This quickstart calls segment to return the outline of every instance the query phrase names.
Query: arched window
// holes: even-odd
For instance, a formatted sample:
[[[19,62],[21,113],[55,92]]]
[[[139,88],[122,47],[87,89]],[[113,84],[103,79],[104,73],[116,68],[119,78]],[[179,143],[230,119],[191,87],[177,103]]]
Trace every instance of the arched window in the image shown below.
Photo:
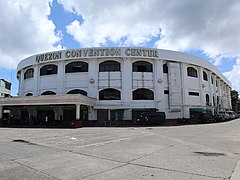
[[[68,63],[65,67],[65,73],[69,73],[84,72],[88,72],[88,63],[80,61],[76,61],[78,62],[74,62]]]
[[[56,93],[52,91],[46,91],[41,94],[42,95],[56,95]]]
[[[196,69],[192,67],[188,67],[187,70],[187,72],[188,76],[192,77],[196,77],[197,78],[198,77],[197,72],[197,70]]]
[[[33,96],[33,94],[31,93],[27,93],[26,96]]]
[[[213,98],[213,106],[216,106],[215,99],[214,95]]]
[[[206,105],[209,105],[210,102],[208,101],[210,101],[209,94],[206,94],[206,98],[205,96],[206,100]]]
[[[208,77],[206,72],[204,70],[203,73],[203,79],[206,81],[208,81]]]
[[[99,91],[99,100],[121,100],[121,92],[118,90],[110,88],[106,89]]]
[[[21,71],[18,71],[17,74],[17,79],[19,80],[21,76]]]
[[[153,72],[152,64],[148,62],[142,61],[136,61],[138,62],[134,62],[132,65],[133,72]]]
[[[163,64],[163,73],[168,73],[168,68],[167,63],[165,64]]]
[[[81,94],[87,96],[87,92],[83,90],[77,89],[73,89],[75,90],[68,91],[67,94]]]
[[[133,91],[133,100],[154,100],[154,95],[153,91],[149,90],[150,89],[140,88],[142,89],[137,89]]]
[[[32,68],[28,69],[24,74],[24,79],[32,78],[34,75],[34,69]]]
[[[213,77],[211,75],[211,82],[213,85]]]
[[[47,65],[43,66],[40,70],[40,76],[49,75],[53,74],[57,74],[58,67],[56,66],[58,65]]]
[[[108,60],[110,61],[105,61],[100,63],[99,66],[99,72],[103,72],[116,71],[120,71],[120,66],[121,66],[119,62],[115,61]]]

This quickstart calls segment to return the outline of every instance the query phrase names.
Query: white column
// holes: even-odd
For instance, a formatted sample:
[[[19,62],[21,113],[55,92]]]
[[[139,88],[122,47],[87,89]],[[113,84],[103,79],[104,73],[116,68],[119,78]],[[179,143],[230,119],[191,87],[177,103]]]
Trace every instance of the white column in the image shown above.
[[[98,70],[99,72],[98,67],[98,61],[94,59],[89,59],[88,64],[88,74],[89,78],[88,87],[88,96],[90,97],[97,98],[98,96]]]
[[[162,61],[158,60],[156,60],[154,68],[154,79],[155,77],[154,82],[155,82],[154,87],[154,93],[155,97],[156,107],[159,111],[165,111],[165,104],[163,100],[164,98],[164,78],[163,69],[163,65]]]
[[[34,86],[35,88],[33,94],[34,96],[38,96],[40,92],[39,93],[40,85],[40,71],[39,68],[41,67],[37,64],[34,68]]]
[[[58,69],[57,84],[58,84],[57,87],[57,94],[61,95],[65,94],[65,70],[64,61],[59,61],[57,65],[58,65]]]
[[[186,70],[187,72],[186,64],[182,63],[180,63],[180,67],[181,81],[182,98],[182,114],[180,115],[182,115],[181,119],[182,117],[186,118],[190,118],[190,114],[187,106],[183,106],[186,105],[187,100],[186,99],[188,91],[188,87],[186,85]]]
[[[0,121],[3,117],[3,106],[0,106]]]
[[[60,116],[62,115],[60,111],[61,111],[61,107],[57,106],[58,107],[54,107],[55,119],[56,120],[60,120],[61,119]]]
[[[187,65],[185,63],[181,63],[180,66],[181,77],[182,81],[181,80],[182,86],[182,100],[183,110],[182,117],[186,118],[190,118],[190,114],[189,107],[187,106],[189,102],[188,101],[188,83],[186,77],[187,77],[186,72],[187,74]]]
[[[93,106],[89,106],[88,109],[88,119],[90,120],[94,120],[94,113]]]
[[[108,109],[108,119],[110,122],[111,118],[111,111],[112,110]]]
[[[76,104],[76,120],[80,120],[80,104]]]
[[[204,104],[205,100],[205,96],[203,90],[203,68],[201,67],[198,68],[199,74],[199,78],[198,76],[199,80],[199,83],[200,95],[199,94],[200,100],[200,104],[202,107],[205,106],[205,102]]]
[[[121,67],[122,71],[122,102],[126,103],[127,105],[131,105],[132,97],[132,87],[133,89],[132,84],[132,63],[130,59],[126,58],[125,57],[122,61]]]
[[[24,96],[23,91],[24,93],[24,87],[23,89],[24,85],[24,72],[25,71],[21,70],[21,73],[19,81],[19,89],[18,96]]]

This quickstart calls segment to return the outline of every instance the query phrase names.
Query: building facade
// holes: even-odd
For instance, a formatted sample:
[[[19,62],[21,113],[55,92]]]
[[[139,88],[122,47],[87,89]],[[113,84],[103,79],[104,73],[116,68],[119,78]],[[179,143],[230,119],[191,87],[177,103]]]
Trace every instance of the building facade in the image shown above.
[[[200,58],[179,52],[157,49],[135,48],[89,48],[87,49],[78,49],[50,52],[34,55],[23,60],[18,65],[17,72],[17,77],[19,81],[19,87],[18,98],[9,98],[7,103],[4,101],[0,101],[0,107],[10,108],[15,116],[21,119],[33,117],[41,122],[49,118],[53,121],[58,120],[58,122],[76,119],[95,121],[101,123],[118,120],[125,121],[134,121],[142,112],[151,111],[162,111],[166,113],[167,120],[171,121],[175,121],[179,118],[192,118],[197,111],[208,110],[215,114],[222,110],[227,110],[231,109],[231,99],[230,95],[231,83],[218,71],[216,67],[209,62]]]
[[[0,97],[9,97],[11,93],[11,83],[3,79],[0,79]]]

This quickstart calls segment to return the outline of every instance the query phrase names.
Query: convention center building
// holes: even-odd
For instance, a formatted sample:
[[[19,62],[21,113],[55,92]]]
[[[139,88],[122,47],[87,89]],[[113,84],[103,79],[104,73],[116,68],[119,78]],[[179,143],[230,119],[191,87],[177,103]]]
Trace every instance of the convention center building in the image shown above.
[[[107,48],[90,48],[66,50],[42,53],[34,55],[23,60],[18,64],[17,71],[17,78],[19,81],[18,97],[12,97],[0,98],[0,119],[4,120],[9,119],[10,123],[35,125],[47,123],[54,125],[61,125],[65,126],[72,125],[79,126],[84,122],[88,124],[105,124],[117,122],[123,122],[134,123],[137,117],[143,112],[165,112],[167,121],[175,121],[179,118],[192,119],[196,113],[208,110],[215,114],[223,110],[227,110],[231,109],[231,95],[230,97],[231,83],[219,71],[215,66],[208,61],[201,58],[179,52],[166,50],[156,49],[128,47],[121,47]],[[4,109],[12,112],[7,115],[4,114]]]

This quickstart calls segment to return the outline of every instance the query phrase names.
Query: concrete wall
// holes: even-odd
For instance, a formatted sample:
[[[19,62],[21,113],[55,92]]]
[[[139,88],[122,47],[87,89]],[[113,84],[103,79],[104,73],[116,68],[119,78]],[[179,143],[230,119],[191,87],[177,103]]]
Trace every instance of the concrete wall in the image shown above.
[[[100,109],[105,108],[113,109],[119,107],[125,109],[124,114],[125,119],[131,119],[131,109],[136,108],[155,108],[161,111],[165,111],[168,119],[174,119],[184,117],[189,118],[189,107],[214,109],[219,108],[231,109],[230,90],[229,82],[224,79],[220,78],[219,72],[216,72],[214,68],[206,67],[205,62],[202,62],[202,67],[198,64],[191,62],[192,57],[186,63],[187,55],[182,62],[181,57],[177,52],[171,52],[169,55],[169,59],[173,59],[174,56],[176,61],[168,60],[166,53],[163,58],[156,58],[152,59],[148,58],[127,57],[97,58],[89,58],[79,59],[79,61],[83,61],[88,63],[89,72],[69,73],[65,73],[65,65],[76,60],[61,60],[52,62],[36,63],[26,67],[23,64],[31,61],[28,60],[20,65],[19,71],[21,74],[19,81],[19,95],[24,96],[28,93],[33,93],[34,96],[39,96],[42,92],[50,90],[55,92],[60,95],[64,95],[69,91],[75,89],[79,89],[87,91],[89,97],[96,98],[97,100],[96,106]],[[98,95],[99,91],[106,88],[113,88],[119,90],[121,93],[121,100],[107,101],[98,101]],[[152,90],[154,93],[154,100],[132,100],[132,91],[139,88],[146,88]],[[106,60],[113,60],[119,62],[121,65],[121,72],[99,72],[99,64]],[[150,62],[153,66],[153,72],[132,72],[132,63],[137,61],[145,61]],[[39,69],[46,64],[54,64],[58,66],[58,74],[42,76],[39,75]],[[187,76],[187,67],[192,67],[196,69],[198,73],[198,77],[196,78]],[[34,78],[23,79],[24,72],[29,68],[34,68]],[[166,63],[168,64],[168,74],[163,72],[162,66]],[[208,74],[208,81],[203,80],[203,70]],[[189,92],[195,92],[199,93],[199,96],[193,96],[189,95]],[[209,94],[209,104],[206,104],[206,94]],[[96,110],[93,110],[94,115],[90,115],[96,118]],[[215,99],[215,108],[213,105],[213,95]],[[219,97],[219,104],[217,107],[217,97]],[[164,90],[169,92],[169,94],[164,94]],[[213,79],[213,85],[211,81],[211,76]]]

